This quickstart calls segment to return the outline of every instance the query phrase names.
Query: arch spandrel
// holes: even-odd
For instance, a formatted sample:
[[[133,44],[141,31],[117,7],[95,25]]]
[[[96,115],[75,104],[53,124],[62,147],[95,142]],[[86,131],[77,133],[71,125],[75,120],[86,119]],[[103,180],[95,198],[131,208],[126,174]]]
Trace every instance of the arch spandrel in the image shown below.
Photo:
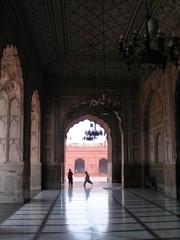
[[[75,124],[79,124],[78,123],[87,119],[91,121],[95,122],[101,126],[105,131],[107,134],[108,136],[110,133],[110,129],[107,123],[102,119],[96,116],[94,116],[90,114],[85,114],[87,115],[84,115],[72,120],[67,126],[65,129],[64,133],[65,135],[65,139],[66,137],[66,136],[70,128],[74,126]]]
[[[111,129],[109,123],[110,118],[104,117],[104,116],[93,111],[94,110],[90,108],[90,105],[91,99],[88,99],[88,100],[80,102],[81,103],[76,104],[73,106],[68,110],[66,110],[66,114],[63,118],[64,132],[64,136],[66,136],[69,130],[73,125],[78,123],[86,119],[96,122],[98,124],[104,129],[108,136],[111,134]],[[113,112],[112,113],[116,119],[117,117],[122,129],[122,112],[117,112],[115,111]]]

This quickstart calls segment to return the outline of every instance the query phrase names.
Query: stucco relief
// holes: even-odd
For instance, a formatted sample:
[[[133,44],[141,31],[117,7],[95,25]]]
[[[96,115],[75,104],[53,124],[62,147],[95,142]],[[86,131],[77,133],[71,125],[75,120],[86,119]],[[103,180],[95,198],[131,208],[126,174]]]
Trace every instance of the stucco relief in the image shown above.
[[[39,121],[40,117],[39,100],[38,94],[37,91],[35,91],[32,96],[31,107],[31,146],[30,159],[31,163],[35,163],[40,162],[39,155],[38,156],[40,146],[39,141],[39,132],[40,126]]]
[[[166,141],[166,158],[167,160],[165,161],[169,162],[173,162],[172,156],[172,152],[171,143],[170,141]]]
[[[150,158],[150,163],[154,163],[155,162],[154,157],[154,149],[152,145],[149,149],[149,153],[150,155],[149,160]]]
[[[163,87],[162,92],[163,97],[164,96],[168,95],[168,86],[167,77],[165,77],[163,78],[163,82],[162,89]]]
[[[169,120],[166,120],[164,124],[165,126],[164,130],[165,128],[165,135],[166,137],[170,137],[170,124]]]
[[[7,82],[9,79],[9,77],[7,73],[5,73],[1,68],[1,73],[0,77],[1,75],[0,80],[0,89],[2,89],[2,87],[6,81]]]
[[[3,52],[3,56],[1,60],[1,67],[2,71],[8,72],[9,75],[11,80],[14,80],[18,82],[22,80],[22,73],[20,65],[20,62],[17,50],[13,45],[9,45],[11,46],[7,46],[6,48]]]
[[[40,153],[40,117],[41,119],[40,111],[40,107],[38,91],[36,89],[33,93],[31,103],[31,134],[30,153],[31,173],[31,190],[34,190],[41,189],[41,172]]]
[[[37,146],[38,140],[37,137],[38,139],[37,132],[31,131],[31,164],[33,162],[37,162]]]
[[[150,126],[153,126],[161,124],[164,126],[164,135],[165,133],[165,129],[167,133],[167,126],[165,126],[165,121],[168,121],[172,123],[170,120],[170,116],[169,114],[171,110],[172,112],[172,106],[170,106],[170,100],[169,95],[171,94],[171,90],[172,90],[169,84],[170,78],[169,80],[168,75],[171,71],[173,69],[169,67],[166,72],[162,75],[162,71],[158,71],[153,74],[149,79],[144,87],[143,94],[145,101],[144,100],[145,105],[145,109],[149,107],[153,100],[153,105],[154,112],[152,117],[152,112],[150,112],[146,109],[146,112],[150,114],[151,116],[149,119]],[[170,128],[171,126],[169,124],[168,129],[169,132],[168,135],[170,138]],[[148,94],[150,97],[151,93],[152,91],[152,96],[149,99]],[[150,101],[149,104],[147,104],[147,101]],[[161,83],[158,83],[160,79]],[[158,107],[161,106],[161,109]]]
[[[150,158],[152,162],[163,162],[164,160],[164,156],[163,152],[164,147],[163,132],[163,117],[162,106],[162,102],[159,95],[157,94],[155,94],[152,100],[150,109],[149,118],[150,125],[149,126],[149,131],[151,132],[151,136],[152,146],[151,151]]]
[[[164,116],[167,116],[168,118],[169,112],[169,100],[170,99],[166,98],[164,100]]]
[[[83,97],[79,95],[80,96],[71,97],[73,96],[65,97],[61,98],[60,107],[61,107],[61,111],[62,119],[65,115],[72,114],[73,111],[77,109],[86,105],[89,105],[90,103],[90,98],[88,102],[87,98]]]
[[[0,131],[1,135],[0,133],[1,139],[2,139],[6,138],[7,126],[6,128],[7,124],[7,119],[6,115],[4,115],[2,114],[4,113],[0,114]],[[1,107],[1,102],[0,105]]]
[[[6,143],[7,125],[7,107],[6,109],[7,103],[7,94],[5,92],[1,90],[1,88],[4,82],[4,79],[8,79],[3,77],[8,75],[1,75],[0,84],[0,163],[2,163],[6,161]]]
[[[0,141],[0,163],[1,163],[5,162],[6,158],[6,141],[2,139]]]
[[[6,92],[9,97],[11,98],[15,96],[19,98],[20,98],[20,89],[19,84],[14,81],[8,81],[5,83],[4,84],[2,88],[2,90]]]
[[[18,144],[18,140],[10,140],[9,143],[9,151],[8,162],[17,162],[19,161]]]
[[[3,53],[3,56],[1,60],[1,67],[0,90],[0,146],[0,150],[1,162],[19,162],[22,157],[19,149],[21,149],[21,142],[20,138],[21,134],[21,116],[22,108],[21,110],[22,101],[21,97],[22,81],[21,77],[22,77],[19,59],[16,48],[12,46],[7,46]]]
[[[143,132],[144,136],[143,140],[147,142],[144,145],[144,155],[145,163],[147,163],[146,168],[150,175],[155,175],[159,186],[157,187],[162,188],[163,183],[166,187],[169,183],[170,179],[166,178],[166,172],[170,165],[166,165],[169,163],[170,164],[174,161],[172,147],[176,147],[172,145],[173,118],[171,118],[171,113],[174,115],[172,102],[173,98],[173,86],[171,82],[172,79],[171,72],[174,68],[173,69],[170,65],[162,75],[162,71],[156,71],[146,82],[143,89],[142,94],[141,100],[143,100],[143,108],[144,126]]]
[[[10,117],[9,130],[9,138],[13,140],[18,139],[18,125],[19,121],[18,117],[14,116],[12,117]]]

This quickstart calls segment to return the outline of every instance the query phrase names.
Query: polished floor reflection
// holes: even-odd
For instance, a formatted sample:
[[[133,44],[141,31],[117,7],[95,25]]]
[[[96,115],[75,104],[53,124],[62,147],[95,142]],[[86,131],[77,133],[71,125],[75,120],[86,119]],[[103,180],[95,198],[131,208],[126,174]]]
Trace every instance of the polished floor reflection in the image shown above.
[[[39,193],[28,203],[22,206],[0,225],[0,239],[7,239],[28,240],[32,239],[51,240],[57,239],[58,240],[118,240],[132,239],[137,240],[143,239],[147,240],[154,239],[180,239],[180,202],[170,198],[166,197],[162,194],[150,189],[127,189],[123,190],[118,184],[109,184],[106,182],[94,182],[93,186],[87,184],[85,189],[82,182],[75,182],[73,188],[66,186],[60,191],[54,190],[43,191]]]

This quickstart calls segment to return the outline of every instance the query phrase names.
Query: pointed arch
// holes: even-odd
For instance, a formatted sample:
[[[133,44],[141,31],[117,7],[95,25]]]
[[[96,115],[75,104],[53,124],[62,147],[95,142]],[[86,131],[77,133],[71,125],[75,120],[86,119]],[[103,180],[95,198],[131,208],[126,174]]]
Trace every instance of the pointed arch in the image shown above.
[[[164,159],[163,152],[164,154],[163,148],[164,144],[163,137],[163,112],[162,101],[158,93],[156,92],[155,92],[152,99],[149,111],[149,145],[150,153],[151,153],[149,157],[150,157],[149,161],[152,162],[157,162],[158,157],[160,157],[160,151],[161,153],[161,159]],[[161,144],[159,144],[160,138],[161,140]]]
[[[79,158],[75,160],[74,169],[75,167],[74,172],[77,173],[84,173],[85,171],[85,161],[82,159]]]
[[[2,55],[1,62],[0,87],[0,153],[0,163],[7,168],[0,168],[0,175],[4,176],[4,180],[0,182],[0,188],[5,189],[2,193],[1,201],[14,201],[15,198],[17,201],[22,202],[24,198],[24,190],[23,185],[24,177],[23,148],[23,116],[24,112],[23,109],[24,101],[23,103],[24,89],[20,61],[16,47],[12,45],[8,45],[4,50]],[[8,180],[9,177],[12,177],[11,171],[14,171],[13,178],[13,183]],[[9,189],[12,189],[12,184],[14,184],[13,193],[9,195]]]
[[[74,119],[70,122],[69,123],[66,127],[64,133],[65,131],[64,139],[66,139],[69,129],[80,122],[85,120],[88,119],[89,121],[96,122],[96,124],[99,124],[101,128],[103,128],[105,132],[107,135],[107,142],[108,142],[107,146],[108,146],[107,152],[108,158],[107,156],[108,162],[107,167],[108,171],[107,174],[110,181],[112,178],[112,146],[111,131],[109,127],[108,123],[107,123],[102,119],[97,116],[95,116],[90,114],[86,114],[82,116],[77,117],[79,118]],[[97,171],[98,173],[98,168]]]
[[[30,159],[31,163],[39,163],[40,161],[40,119],[41,117],[40,112],[39,96],[37,91],[36,89],[33,93],[31,103],[31,150]]]
[[[41,189],[41,172],[40,153],[41,149],[40,140],[40,134],[41,130],[40,125],[41,114],[39,98],[38,92],[39,91],[35,90],[32,95],[31,104],[31,134],[30,149],[30,153],[31,173],[31,190],[34,190]]]
[[[159,93],[152,89],[150,89],[149,93],[146,99],[146,101],[144,107],[143,120],[143,124],[144,150],[144,162],[145,164],[149,164],[149,162],[154,162],[155,160],[155,154],[154,149],[155,145],[154,143],[155,139],[154,132],[152,136],[152,131],[154,131],[149,129],[152,128],[155,123],[154,124],[152,114],[155,114],[156,109],[159,108],[161,112],[161,116],[163,114],[162,109],[162,101],[160,96]]]
[[[163,148],[163,142],[162,133],[158,132],[155,138],[155,161],[156,163],[160,162],[164,162],[164,156],[163,151],[164,153]]]
[[[22,162],[22,151],[21,151],[23,143],[22,133],[23,129],[23,124],[22,120],[23,108],[22,110],[23,102],[23,89],[22,72],[18,55],[16,47],[9,44],[3,51],[3,55],[1,61],[1,67],[0,90],[0,109],[2,110],[0,113],[0,126],[4,125],[4,131],[0,132],[0,141],[5,151],[0,153],[4,162]]]
[[[165,162],[165,146],[164,130],[163,107],[163,103],[160,94],[156,91],[151,88],[147,97],[144,109],[144,133],[143,131],[144,139],[144,174],[144,181],[145,183],[145,179],[152,176],[156,176],[157,183],[159,187],[164,185],[164,177],[162,172],[161,176],[161,180],[160,178],[158,173],[159,173],[161,166],[163,169],[162,163]]]
[[[65,129],[65,139],[67,134],[67,133],[71,127],[72,127],[76,124],[87,119],[89,120],[97,123],[104,129],[108,136],[110,135],[110,129],[107,123],[102,119],[96,116],[90,114],[86,114],[84,115],[72,120]]]
[[[99,160],[99,173],[107,173],[107,161],[108,163],[107,159],[103,159],[105,158]]]

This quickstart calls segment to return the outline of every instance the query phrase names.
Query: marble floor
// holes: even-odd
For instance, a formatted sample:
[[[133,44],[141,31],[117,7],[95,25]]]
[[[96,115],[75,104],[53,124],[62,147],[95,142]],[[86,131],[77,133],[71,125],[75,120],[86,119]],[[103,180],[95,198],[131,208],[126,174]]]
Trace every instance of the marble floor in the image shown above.
[[[35,239],[46,240],[108,240],[124,240],[129,239],[138,240],[143,239],[147,240],[154,239],[180,239],[180,202],[170,198],[166,197],[162,194],[156,191],[148,189],[121,189],[120,185],[114,184],[109,184],[106,182],[94,182],[94,186],[88,185],[84,188],[82,182],[74,182],[73,188],[69,188],[66,184],[60,191],[56,190],[48,190],[39,192],[30,202],[13,210],[13,214],[7,217],[7,219],[1,222],[0,229],[0,239],[35,240]]]

